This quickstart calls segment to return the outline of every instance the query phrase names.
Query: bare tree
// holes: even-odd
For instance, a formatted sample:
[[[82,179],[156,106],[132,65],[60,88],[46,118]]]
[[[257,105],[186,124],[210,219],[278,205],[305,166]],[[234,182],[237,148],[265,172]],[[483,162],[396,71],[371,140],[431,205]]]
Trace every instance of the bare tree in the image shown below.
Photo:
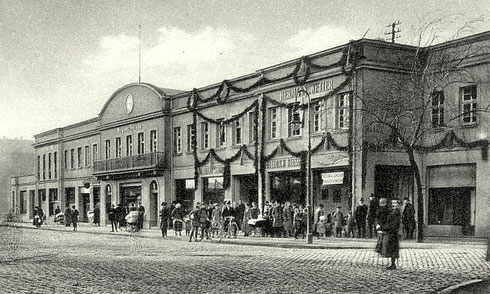
[[[426,22],[418,31],[415,46],[394,46],[390,62],[393,72],[373,72],[370,78],[366,78],[363,92],[356,97],[361,103],[360,109],[363,119],[363,136],[372,145],[391,150],[403,150],[408,158],[415,182],[417,198],[417,241],[422,242],[424,234],[424,199],[421,172],[415,156],[419,153],[430,152],[429,148],[423,148],[437,141],[437,136],[432,130],[457,129],[463,123],[477,118],[476,112],[486,111],[490,105],[478,105],[478,107],[461,108],[459,101],[444,100],[444,90],[452,85],[469,84],[478,84],[488,82],[488,72],[475,71],[470,65],[482,58],[489,58],[488,40],[458,38],[472,30],[472,25],[482,20],[478,19],[466,22],[449,37],[444,38],[441,30],[444,21],[454,21],[450,18]],[[444,101],[444,109],[438,109],[436,104]]]

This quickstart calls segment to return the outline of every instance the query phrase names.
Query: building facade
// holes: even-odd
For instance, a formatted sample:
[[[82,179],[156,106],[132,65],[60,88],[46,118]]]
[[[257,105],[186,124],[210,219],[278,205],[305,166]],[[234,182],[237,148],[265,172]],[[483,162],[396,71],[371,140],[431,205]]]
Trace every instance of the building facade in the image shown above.
[[[365,103],[386,95],[372,89],[389,89],[394,81],[404,81],[408,70],[395,61],[395,57],[408,60],[419,48],[364,39],[263,69],[251,74],[190,91],[164,89],[145,83],[128,84],[115,91],[96,118],[36,135],[34,144],[36,165],[34,176],[11,178],[11,190],[27,199],[26,208],[21,215],[24,220],[31,219],[34,206],[40,206],[52,216],[55,206],[63,208],[74,205],[79,209],[83,220],[87,220],[87,213],[99,204],[103,212],[112,204],[128,205],[140,202],[146,208],[145,227],[157,226],[159,202],[180,202],[188,212],[196,202],[214,203],[226,200],[258,203],[261,208],[266,201],[292,202],[305,205],[307,201],[308,137],[311,141],[310,205],[315,207],[323,203],[329,212],[340,206],[344,213],[354,208],[359,199],[372,193],[390,198],[409,198],[414,204],[417,200],[416,186],[408,157],[402,150],[382,148],[367,129],[370,119]],[[485,179],[490,173],[484,147],[486,140],[480,138],[489,127],[483,116],[462,114],[463,126],[455,125],[450,128],[429,128],[431,133],[420,138],[420,144],[432,145],[446,135],[449,129],[456,139],[454,145],[415,152],[422,177],[425,224],[428,234],[456,236],[463,235],[485,236],[488,228],[490,203]],[[452,98],[462,112],[489,102],[488,63],[488,50],[466,65],[482,81],[453,83],[443,89],[446,99],[434,104],[429,115],[435,121]],[[426,49],[429,53],[463,44],[489,44],[490,33],[484,33]],[[303,125],[290,124],[297,117],[301,118]],[[481,144],[465,144],[479,139]],[[106,215],[102,213],[102,223],[106,223]]]

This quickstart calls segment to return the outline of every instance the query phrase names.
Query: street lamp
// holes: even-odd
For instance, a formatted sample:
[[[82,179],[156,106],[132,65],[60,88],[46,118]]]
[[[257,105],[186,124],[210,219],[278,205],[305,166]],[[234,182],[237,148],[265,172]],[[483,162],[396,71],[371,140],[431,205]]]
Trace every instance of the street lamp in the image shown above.
[[[303,123],[298,112],[295,111],[299,108],[299,103],[297,100],[301,93],[304,93],[308,99],[308,138],[307,161],[307,186],[306,197],[307,219],[307,243],[312,245],[313,237],[311,227],[311,208],[310,204],[311,200],[311,189],[312,191],[311,182],[311,99],[309,93],[304,89],[300,89],[297,93],[295,99],[293,115],[291,125],[300,127]]]

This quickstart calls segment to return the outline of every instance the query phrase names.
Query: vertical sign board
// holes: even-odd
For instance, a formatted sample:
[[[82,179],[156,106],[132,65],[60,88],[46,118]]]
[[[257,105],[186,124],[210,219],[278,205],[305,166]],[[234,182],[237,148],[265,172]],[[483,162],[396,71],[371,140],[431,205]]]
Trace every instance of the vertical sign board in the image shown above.
[[[339,185],[343,184],[344,178],[344,172],[330,172],[328,173],[322,173],[321,175],[323,183],[323,185]]]

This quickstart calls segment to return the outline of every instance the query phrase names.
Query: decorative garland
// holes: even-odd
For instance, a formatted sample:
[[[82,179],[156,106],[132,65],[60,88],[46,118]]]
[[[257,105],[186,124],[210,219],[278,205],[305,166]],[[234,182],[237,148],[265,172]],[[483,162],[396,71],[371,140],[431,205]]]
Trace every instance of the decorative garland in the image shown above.
[[[215,124],[227,124],[239,119],[245,115],[254,108],[256,112],[257,110],[258,102],[256,99],[253,103],[238,114],[228,119],[219,121],[208,117],[199,112],[195,109],[193,109],[193,112],[195,112],[197,116],[198,116],[204,120]]]

